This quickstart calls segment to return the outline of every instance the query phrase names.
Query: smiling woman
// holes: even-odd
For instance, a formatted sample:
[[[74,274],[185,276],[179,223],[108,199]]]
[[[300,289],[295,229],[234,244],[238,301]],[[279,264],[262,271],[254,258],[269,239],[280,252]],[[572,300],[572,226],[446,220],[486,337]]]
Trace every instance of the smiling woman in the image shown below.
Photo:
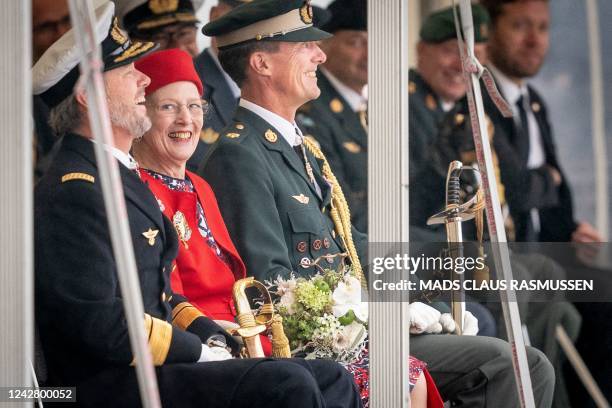
[[[141,176],[155,196],[162,212],[172,221],[179,239],[179,252],[171,273],[171,284],[174,291],[186,296],[192,304],[207,316],[217,320],[225,327],[233,327],[235,314],[231,291],[235,280],[245,277],[245,267],[230,238],[219,210],[216,199],[209,185],[200,177],[186,170],[187,161],[195,151],[206,112],[206,104],[202,100],[202,84],[194,68],[191,57],[184,51],[177,49],[158,51],[139,61],[137,68],[151,78],[151,85],[146,88],[146,107],[153,126],[133,148],[134,156],[141,167]],[[264,351],[270,352],[270,345],[266,338],[262,340]]]

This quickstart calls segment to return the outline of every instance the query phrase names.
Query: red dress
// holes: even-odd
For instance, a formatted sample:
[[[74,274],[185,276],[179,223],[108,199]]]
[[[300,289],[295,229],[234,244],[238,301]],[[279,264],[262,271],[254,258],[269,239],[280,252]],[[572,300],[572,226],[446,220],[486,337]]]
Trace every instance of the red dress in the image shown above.
[[[173,223],[179,237],[179,251],[170,277],[173,291],[183,295],[205,315],[213,319],[235,322],[236,311],[232,297],[232,289],[236,280],[246,277],[246,269],[230,237],[221,215],[214,193],[206,181],[187,170],[185,180],[177,179],[148,170],[143,169],[140,176],[156,197],[161,210]],[[271,354],[271,346],[267,338],[262,336],[262,345],[266,355]]]
[[[171,276],[171,284],[173,291],[183,295],[204,314],[211,318],[234,322],[236,313],[232,297],[232,289],[235,281],[246,277],[246,269],[230,237],[221,215],[214,193],[206,181],[193,173],[186,171],[186,180],[181,180],[143,169],[140,176],[156,197],[161,210],[174,224],[180,241],[179,250]],[[352,373],[359,388],[364,407],[369,407],[369,357],[367,350],[358,360],[346,366],[347,370]],[[427,381],[428,397],[428,408],[442,408],[442,402],[434,383],[426,369],[424,363],[411,357],[409,382],[412,388],[420,374],[424,373]],[[267,337],[261,336],[263,349],[266,355],[271,355],[271,344]]]

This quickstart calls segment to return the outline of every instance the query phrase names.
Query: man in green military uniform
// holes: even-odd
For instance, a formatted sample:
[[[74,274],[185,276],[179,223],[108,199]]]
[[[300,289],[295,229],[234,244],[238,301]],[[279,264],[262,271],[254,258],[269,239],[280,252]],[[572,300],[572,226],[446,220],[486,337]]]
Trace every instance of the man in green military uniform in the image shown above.
[[[205,159],[201,173],[213,187],[228,229],[247,267],[248,273],[259,279],[269,279],[295,272],[303,276],[317,272],[311,265],[316,258],[323,259],[323,266],[336,266],[336,259],[325,260],[325,256],[347,251],[353,267],[359,268],[359,256],[364,256],[366,237],[350,226],[346,204],[341,195],[335,178],[316,146],[304,140],[301,131],[295,124],[295,113],[301,105],[319,96],[316,74],[317,68],[327,58],[315,42],[330,35],[312,27],[309,5],[301,0],[255,0],[206,25],[202,31],[207,35],[216,36],[219,47],[219,59],[224,69],[241,88],[242,97],[233,121],[224,131]],[[426,362],[445,399],[466,406],[483,407],[518,406],[517,394],[507,392],[514,389],[510,346],[500,339],[469,336],[415,336],[411,341],[411,352]],[[544,356],[536,350],[527,348],[538,407],[549,407],[554,382],[552,369]]]
[[[327,7],[333,17],[321,28],[335,35],[321,43],[321,47],[327,55],[327,59],[318,72],[318,84],[322,94],[316,99],[301,107],[297,117],[298,122],[320,145],[342,187],[350,207],[352,224],[360,231],[367,232],[367,98],[364,91],[367,83],[367,6],[365,0],[336,0]]]
[[[411,224],[425,228],[427,218],[439,210],[445,199],[445,179],[450,160],[460,160],[466,165],[473,165],[476,161],[465,93],[466,89],[462,78],[461,65],[451,7],[428,16],[421,30],[422,41],[419,45],[419,69],[410,73],[415,82],[410,82],[411,146],[411,163],[416,166],[411,168],[411,189],[410,210]],[[581,319],[576,309],[559,295],[550,302],[519,303],[520,313],[528,329],[532,345],[544,351],[555,367],[556,381],[554,407],[563,407],[569,404],[562,372],[564,359],[554,338],[557,325],[561,323],[572,339],[576,338],[579,330]],[[538,279],[562,279],[566,272],[556,263],[542,255],[513,253],[511,259],[514,276],[522,280],[530,276]],[[489,126],[493,142],[493,160],[497,173],[500,199],[505,206],[505,192],[499,172],[498,159],[510,160],[513,155],[511,148],[503,135],[495,134]],[[477,47],[479,61],[483,64],[487,62],[483,47],[488,29],[480,28]],[[474,6],[475,26],[489,23],[488,15],[481,6]],[[464,237],[475,240],[475,235],[465,228]],[[501,313],[496,313],[499,323],[502,328]],[[504,331],[500,329],[500,335],[504,335]],[[426,125],[421,126],[420,119]]]
[[[217,195],[224,218],[250,273],[262,280],[296,271],[317,272],[309,263],[325,254],[335,254],[347,251],[342,237],[334,228],[334,224],[328,213],[332,197],[332,185],[323,176],[323,161],[313,154],[312,146],[305,146],[302,133],[295,123],[295,113],[298,107],[319,95],[316,76],[317,66],[325,61],[325,55],[315,42],[331,35],[312,26],[312,12],[310,6],[299,1],[281,3],[275,0],[256,1],[237,9],[204,27],[204,34],[216,35],[221,65],[241,88],[242,98],[233,122],[221,135],[219,142],[213,147],[204,164],[202,174],[213,187]],[[365,254],[366,236],[351,230],[360,254]],[[326,258],[323,265],[330,267],[336,266],[340,258]],[[230,16],[246,27],[228,25]],[[268,36],[263,40],[256,39],[260,32]],[[257,31],[249,31],[249,24],[257,27]],[[282,19],[280,24],[273,18]]]

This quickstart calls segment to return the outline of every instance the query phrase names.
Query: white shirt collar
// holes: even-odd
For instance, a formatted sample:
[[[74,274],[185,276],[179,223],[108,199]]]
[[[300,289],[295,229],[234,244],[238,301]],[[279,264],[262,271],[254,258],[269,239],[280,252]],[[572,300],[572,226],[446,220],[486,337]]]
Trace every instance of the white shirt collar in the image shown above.
[[[328,70],[320,66],[321,71],[326,77],[330,82],[334,88],[347,102],[353,111],[357,112],[366,108],[367,104],[367,99],[364,95],[357,92],[344,84]]]
[[[238,105],[256,114],[266,121],[280,132],[282,137],[285,139],[290,146],[296,146],[302,143],[301,137],[296,134],[296,129],[300,130],[294,122],[293,124],[275,113],[268,110],[258,105],[243,98],[241,98]]]
[[[241,90],[235,82],[223,69],[217,56],[211,48],[208,48],[204,51],[208,52],[211,57],[226,80],[226,81],[229,86],[232,93],[235,98],[239,98],[241,94]]]
[[[492,64],[489,64],[488,67],[492,73],[498,84],[501,92],[510,105],[514,107],[521,96],[528,98],[528,91],[526,83],[524,82],[519,86]]]
[[[130,170],[134,170],[138,168],[138,165],[134,158],[128,153],[127,154],[113,146],[108,146],[110,145],[103,144],[103,146],[106,151],[110,151],[113,156],[122,164]],[[98,143],[94,138],[89,139],[94,143]]]

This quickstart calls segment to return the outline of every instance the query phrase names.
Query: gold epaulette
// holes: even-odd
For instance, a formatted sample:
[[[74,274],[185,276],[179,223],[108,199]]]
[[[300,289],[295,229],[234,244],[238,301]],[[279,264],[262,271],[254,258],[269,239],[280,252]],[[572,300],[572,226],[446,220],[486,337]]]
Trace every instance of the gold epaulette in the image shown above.
[[[191,304],[187,302],[180,302],[177,306],[173,308],[172,315],[172,324],[178,327],[183,330],[186,330],[193,322],[193,321],[199,317],[204,316],[200,311]]]
[[[61,181],[63,183],[74,180],[82,180],[92,183],[96,182],[94,176],[84,173],[76,172],[72,172],[74,173],[68,173],[62,176]]]

